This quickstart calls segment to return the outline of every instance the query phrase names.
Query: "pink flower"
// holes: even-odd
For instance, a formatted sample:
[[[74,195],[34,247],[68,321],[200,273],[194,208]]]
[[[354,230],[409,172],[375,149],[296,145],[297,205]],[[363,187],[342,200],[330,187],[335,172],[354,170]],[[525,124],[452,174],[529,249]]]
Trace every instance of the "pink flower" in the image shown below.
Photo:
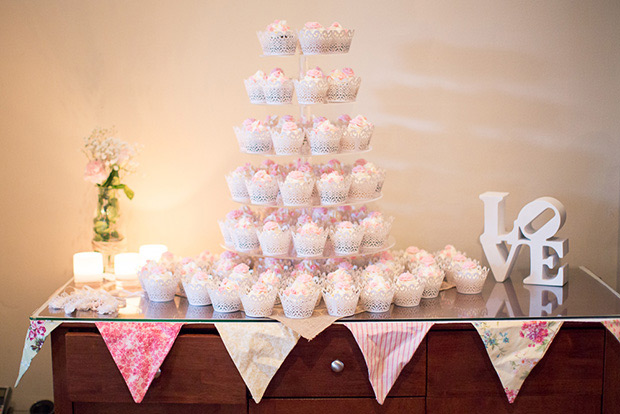
[[[547,322],[542,321],[538,322],[525,322],[522,326],[520,333],[520,337],[528,339],[534,343],[529,344],[528,347],[533,347],[537,344],[542,344],[546,338],[549,334],[547,327]]]
[[[84,175],[84,179],[94,184],[100,184],[104,182],[109,175],[103,162],[99,160],[95,160],[89,162],[86,166]]]

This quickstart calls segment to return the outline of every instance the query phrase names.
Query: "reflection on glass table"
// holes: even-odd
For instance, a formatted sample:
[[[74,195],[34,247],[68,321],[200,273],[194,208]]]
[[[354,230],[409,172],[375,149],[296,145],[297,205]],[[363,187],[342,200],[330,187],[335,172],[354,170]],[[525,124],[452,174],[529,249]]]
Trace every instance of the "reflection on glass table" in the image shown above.
[[[525,275],[514,271],[513,278],[498,284],[490,275],[481,294],[475,295],[458,294],[455,289],[443,290],[436,299],[422,299],[419,306],[409,308],[392,305],[389,312],[375,314],[364,312],[340,320],[349,322],[382,320],[387,321],[427,321],[456,322],[475,320],[536,319],[593,320],[615,318],[620,318],[620,295],[584,267],[571,269],[569,283],[562,287],[524,285],[521,281]],[[177,296],[172,302],[158,303],[149,301],[137,286],[131,295],[126,298],[126,306],[114,315],[100,315],[94,312],[75,312],[68,315],[62,310],[53,310],[48,307],[48,300],[32,315],[31,319],[91,322],[98,321],[168,321],[191,322],[217,322],[225,321],[248,322],[252,321],[275,322],[271,319],[246,317],[242,311],[231,313],[215,313],[212,306],[197,307],[189,305],[186,298]],[[108,290],[116,289],[114,281],[101,284],[90,284],[91,287],[103,287]],[[70,281],[57,292],[70,291],[76,286]]]

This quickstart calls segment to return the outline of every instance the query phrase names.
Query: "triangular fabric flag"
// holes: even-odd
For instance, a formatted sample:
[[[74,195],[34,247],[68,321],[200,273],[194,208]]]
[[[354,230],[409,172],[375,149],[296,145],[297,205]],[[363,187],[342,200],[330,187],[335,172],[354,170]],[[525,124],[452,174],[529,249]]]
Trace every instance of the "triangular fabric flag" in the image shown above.
[[[55,328],[61,324],[62,322],[37,320],[31,320],[29,328],[25,340],[19,372],[15,385],[17,387],[21,379],[30,366],[33,359],[38,353],[42,347],[47,337]]]
[[[135,402],[140,403],[148,390],[158,370],[172,347],[183,324],[179,323],[145,323],[123,322],[98,322],[96,324],[112,356],[124,379]]]
[[[618,341],[620,341],[620,319],[612,319],[614,320],[610,320],[602,321],[603,325],[615,336]]]
[[[537,363],[542,359],[563,323],[556,321],[495,321],[493,322],[478,322],[472,323],[482,340],[492,363],[504,388],[509,404],[514,402],[525,380]]]
[[[385,322],[365,323],[344,323],[356,339],[368,367],[369,379],[379,404],[383,404],[387,395],[403,369],[411,359],[418,347],[433,324],[429,322]]]
[[[297,342],[300,336],[289,328],[279,323],[214,323],[227,350],[250,392],[255,402],[259,403],[271,380]]]

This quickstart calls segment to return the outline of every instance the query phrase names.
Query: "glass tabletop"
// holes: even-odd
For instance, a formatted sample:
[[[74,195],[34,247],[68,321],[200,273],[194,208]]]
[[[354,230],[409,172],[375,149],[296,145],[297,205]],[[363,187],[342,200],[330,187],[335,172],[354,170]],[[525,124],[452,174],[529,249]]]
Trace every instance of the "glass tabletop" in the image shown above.
[[[553,319],[577,321],[593,321],[620,317],[620,296],[595,275],[584,267],[570,269],[569,282],[563,287],[524,285],[521,281],[526,275],[515,271],[512,278],[502,283],[497,283],[490,274],[481,294],[473,295],[458,294],[454,288],[442,291],[436,299],[422,299],[419,306],[409,308],[392,305],[390,311],[383,313],[371,313],[363,312],[339,320],[348,322],[383,321],[411,321],[458,322],[520,319]],[[36,320],[55,320],[69,322],[86,322],[109,321],[209,323],[226,321],[237,322],[276,322],[272,318],[247,318],[242,311],[230,313],[215,312],[212,306],[190,306],[186,298],[177,296],[172,302],[158,303],[149,301],[139,287],[135,287],[131,295],[126,298],[126,307],[120,309],[117,315],[100,315],[94,312],[75,312],[68,315],[62,310],[56,310],[48,308],[49,298],[30,318]],[[117,288],[114,282],[88,284],[94,288],[102,287],[108,291]],[[63,291],[70,291],[76,286],[71,280],[58,290],[52,297]],[[322,301],[318,309],[325,306]]]

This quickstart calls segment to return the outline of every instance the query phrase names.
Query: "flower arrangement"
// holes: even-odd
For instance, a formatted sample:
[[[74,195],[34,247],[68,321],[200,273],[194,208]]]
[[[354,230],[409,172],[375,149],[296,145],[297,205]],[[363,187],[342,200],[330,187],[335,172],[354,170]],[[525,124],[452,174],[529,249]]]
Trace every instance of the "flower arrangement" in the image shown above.
[[[123,239],[118,229],[118,222],[120,215],[117,191],[121,189],[130,200],[134,197],[134,193],[126,184],[122,183],[122,178],[129,173],[134,172],[138,165],[134,158],[137,154],[139,149],[138,145],[129,143],[115,137],[116,132],[114,128],[108,129],[96,128],[89,136],[84,139],[84,151],[89,161],[86,166],[83,179],[96,185],[99,189],[97,210],[93,222],[94,235],[93,242],[110,242],[119,241]]]

